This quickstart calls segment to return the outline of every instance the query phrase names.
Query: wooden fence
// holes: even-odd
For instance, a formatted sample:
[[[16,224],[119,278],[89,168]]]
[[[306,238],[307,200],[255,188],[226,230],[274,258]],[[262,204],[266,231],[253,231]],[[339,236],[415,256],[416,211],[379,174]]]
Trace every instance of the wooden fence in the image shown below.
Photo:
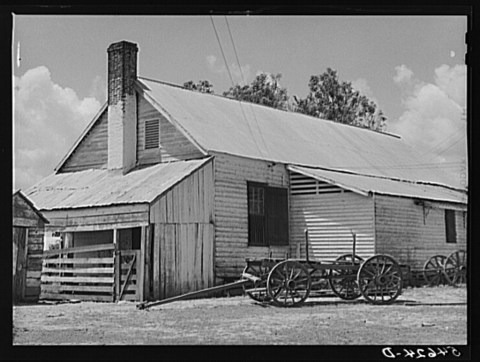
[[[121,251],[115,251],[115,244],[101,244],[95,245],[45,251],[42,270],[40,299],[75,299],[87,301],[101,301],[110,302],[121,300],[139,300],[139,293],[137,281],[137,272],[140,263],[139,252],[135,250]]]

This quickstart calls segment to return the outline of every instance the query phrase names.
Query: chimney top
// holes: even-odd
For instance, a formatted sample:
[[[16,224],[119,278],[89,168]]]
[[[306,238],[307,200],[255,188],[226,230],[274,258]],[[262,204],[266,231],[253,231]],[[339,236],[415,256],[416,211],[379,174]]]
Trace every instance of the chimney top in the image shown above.
[[[116,50],[120,50],[123,48],[134,48],[132,49],[138,51],[138,47],[136,43],[131,42],[123,40],[115,43],[113,43],[108,47],[107,52],[116,51]]]

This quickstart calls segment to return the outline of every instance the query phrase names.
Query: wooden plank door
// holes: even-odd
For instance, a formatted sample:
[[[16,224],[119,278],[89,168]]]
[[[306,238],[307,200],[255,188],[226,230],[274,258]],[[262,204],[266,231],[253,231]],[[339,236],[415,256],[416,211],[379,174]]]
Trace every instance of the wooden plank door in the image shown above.
[[[26,248],[27,228],[21,227],[13,227],[13,267],[12,294],[14,302],[18,302],[24,298],[26,278]]]

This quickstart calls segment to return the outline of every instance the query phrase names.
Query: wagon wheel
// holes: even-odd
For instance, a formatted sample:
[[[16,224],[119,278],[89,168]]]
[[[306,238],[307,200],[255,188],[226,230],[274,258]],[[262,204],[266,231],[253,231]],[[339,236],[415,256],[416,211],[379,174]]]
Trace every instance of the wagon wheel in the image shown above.
[[[347,300],[353,300],[361,296],[361,294],[359,290],[356,276],[356,270],[339,270],[331,269],[328,282],[333,293],[342,299]],[[336,261],[351,263],[354,261],[354,265],[360,265],[363,260],[364,259],[356,255],[353,261],[352,258],[352,253],[339,256]]]
[[[390,304],[400,295],[402,288],[402,272],[400,266],[392,257],[385,255],[375,255],[366,260],[361,266],[359,270],[357,279],[360,291],[364,298],[372,304]]]
[[[466,282],[467,260],[466,255],[466,251],[462,250],[458,250],[450,254],[446,259],[444,265],[445,276],[449,284],[455,286],[458,284],[465,284]]]
[[[249,264],[244,268],[243,273],[247,273],[252,275],[261,279],[261,281],[255,283],[254,287],[249,289],[245,290],[246,294],[252,299],[258,302],[266,302],[270,300],[270,298],[267,293],[266,282],[270,269],[268,266]]]
[[[311,277],[306,267],[296,261],[286,260],[275,265],[269,273],[267,281],[267,290],[268,294],[277,306],[288,307],[299,305],[307,299],[311,289]]]
[[[424,265],[423,272],[423,276],[426,282],[431,286],[436,286],[440,284],[445,284],[446,280],[444,272],[444,264],[446,257],[442,255],[435,255],[428,259]]]

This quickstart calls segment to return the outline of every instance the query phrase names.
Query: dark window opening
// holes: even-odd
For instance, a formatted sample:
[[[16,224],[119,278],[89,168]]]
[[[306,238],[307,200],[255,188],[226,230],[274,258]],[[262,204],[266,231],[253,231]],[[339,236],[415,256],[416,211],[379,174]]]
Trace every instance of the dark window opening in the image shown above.
[[[248,196],[248,215],[249,245],[255,246],[288,245],[288,192],[286,188],[270,187],[264,184],[247,182]]]
[[[456,230],[455,215],[455,211],[453,210],[445,210],[445,218],[446,238],[446,242],[449,243],[456,243]]]

